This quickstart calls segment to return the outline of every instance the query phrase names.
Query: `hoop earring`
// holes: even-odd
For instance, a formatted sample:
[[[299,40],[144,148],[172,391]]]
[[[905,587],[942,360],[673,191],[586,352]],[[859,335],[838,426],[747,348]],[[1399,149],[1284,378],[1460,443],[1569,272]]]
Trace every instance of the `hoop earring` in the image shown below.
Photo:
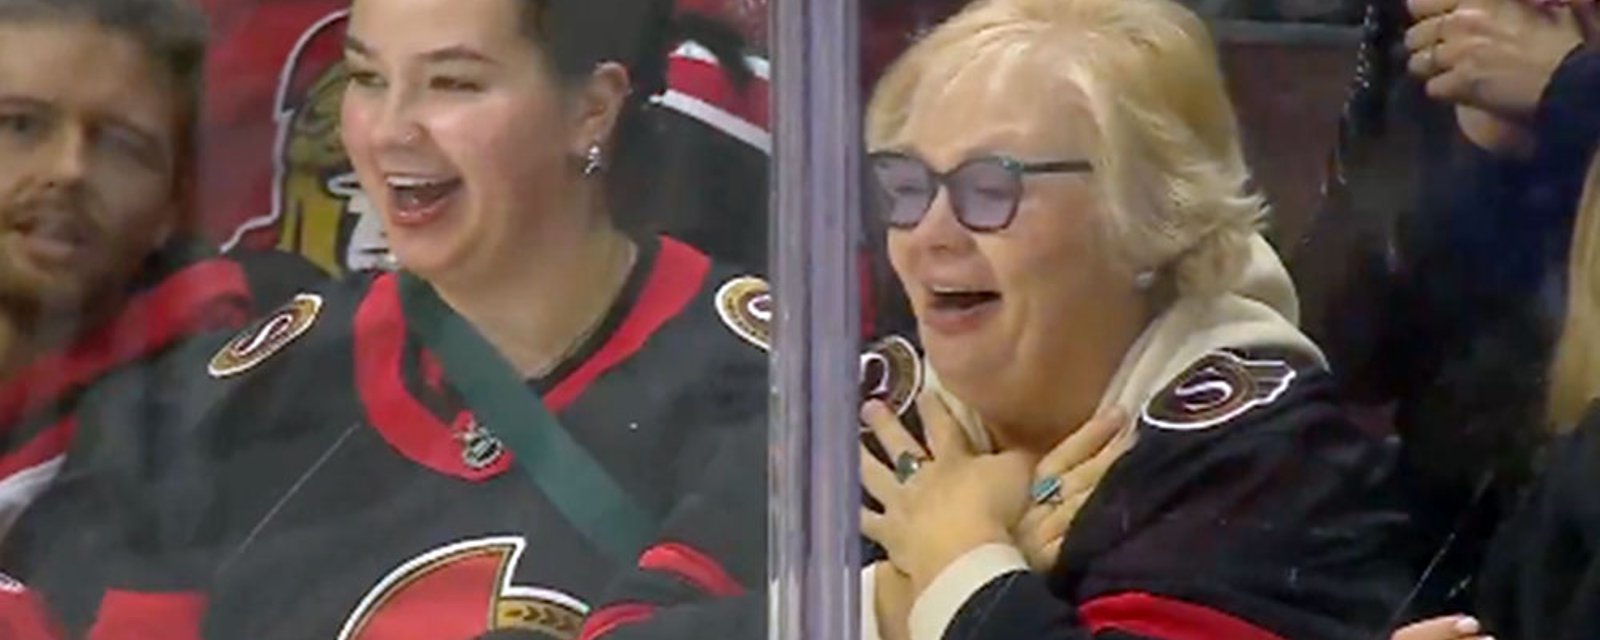
[[[593,177],[605,169],[602,149],[598,144],[592,144],[588,149],[585,155],[585,164],[583,168],[583,175],[586,177]]]

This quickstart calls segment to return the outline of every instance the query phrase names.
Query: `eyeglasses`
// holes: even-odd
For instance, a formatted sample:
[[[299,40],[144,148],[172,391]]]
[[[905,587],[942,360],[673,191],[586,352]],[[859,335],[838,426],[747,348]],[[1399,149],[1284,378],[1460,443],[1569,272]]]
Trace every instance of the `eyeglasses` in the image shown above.
[[[938,173],[921,160],[903,152],[885,151],[868,154],[868,163],[873,179],[869,185],[877,214],[891,227],[904,229],[916,227],[926,215],[941,186],[948,189],[956,218],[965,227],[976,232],[992,232],[1006,228],[1015,216],[1023,190],[1023,177],[1031,174],[1054,173],[1086,173],[1094,171],[1089,161],[1061,161],[1026,163],[1004,156],[986,156],[967,160],[947,173]]]

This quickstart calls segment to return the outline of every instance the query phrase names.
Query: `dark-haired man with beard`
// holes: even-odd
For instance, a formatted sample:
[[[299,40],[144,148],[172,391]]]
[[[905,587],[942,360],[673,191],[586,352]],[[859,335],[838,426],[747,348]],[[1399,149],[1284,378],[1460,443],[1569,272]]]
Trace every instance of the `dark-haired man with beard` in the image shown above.
[[[71,508],[70,483],[79,450],[99,439],[76,431],[76,417],[108,378],[129,375],[158,353],[196,332],[238,327],[265,304],[274,304],[317,274],[307,264],[283,256],[261,255],[219,258],[191,239],[190,191],[192,119],[196,112],[205,46],[205,20],[188,0],[0,0],[0,547],[10,556],[55,533],[46,525],[29,541],[13,525],[30,504],[47,513]]]

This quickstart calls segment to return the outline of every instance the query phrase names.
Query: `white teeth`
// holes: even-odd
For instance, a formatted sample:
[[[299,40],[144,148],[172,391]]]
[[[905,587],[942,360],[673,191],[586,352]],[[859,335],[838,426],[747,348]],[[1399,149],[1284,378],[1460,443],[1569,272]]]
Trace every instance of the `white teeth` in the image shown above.
[[[386,183],[392,188],[414,188],[434,186],[446,183],[448,179],[429,178],[409,176],[390,176],[386,178]]]

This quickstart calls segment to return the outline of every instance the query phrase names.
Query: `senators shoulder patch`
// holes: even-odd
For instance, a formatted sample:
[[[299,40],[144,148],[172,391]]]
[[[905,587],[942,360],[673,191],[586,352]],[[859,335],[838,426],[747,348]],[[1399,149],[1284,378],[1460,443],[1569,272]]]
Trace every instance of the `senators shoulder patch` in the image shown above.
[[[715,302],[720,319],[737,335],[763,350],[770,350],[772,341],[773,303],[769,284],[763,279],[750,276],[743,276],[731,280],[722,285],[715,296]]]
[[[874,342],[860,357],[860,377],[862,398],[881,400],[890,406],[897,414],[904,415],[913,405],[924,384],[924,371],[922,357],[910,341],[900,336],[890,336]]]
[[[1185,431],[1203,430],[1223,424],[1240,416],[1253,409],[1274,403],[1288,390],[1296,376],[1296,371],[1288,362],[1281,360],[1250,360],[1227,351],[1218,351],[1207,355],[1193,364],[1153,397],[1143,411],[1143,421],[1162,429]]]
[[[226,378],[248,371],[289,345],[311,328],[320,314],[324,299],[319,295],[303,293],[295,296],[292,301],[257,322],[224,345],[220,351],[213,356],[208,366],[208,372],[215,378]]]
[[[908,339],[898,336],[889,336],[870,344],[860,357],[860,387],[863,398],[882,400],[900,414],[909,411],[923,386],[923,362],[919,352]],[[771,351],[774,305],[769,284],[761,278],[746,276],[733,279],[722,285],[714,298],[719,316],[728,328],[740,337],[765,351]]]

